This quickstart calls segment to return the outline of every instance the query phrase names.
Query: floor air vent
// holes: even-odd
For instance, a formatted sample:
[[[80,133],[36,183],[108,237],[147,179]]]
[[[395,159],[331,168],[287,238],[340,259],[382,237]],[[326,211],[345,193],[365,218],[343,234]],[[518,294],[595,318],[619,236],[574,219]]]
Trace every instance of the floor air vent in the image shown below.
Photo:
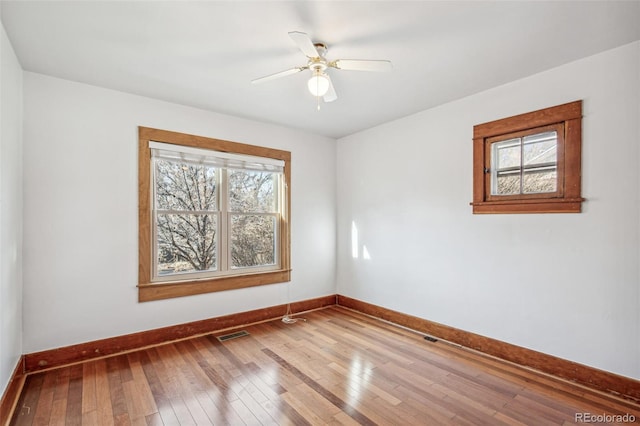
[[[220,336],[216,336],[219,341],[222,342],[233,339],[241,337],[247,336],[250,334],[246,330],[245,332],[244,330]]]

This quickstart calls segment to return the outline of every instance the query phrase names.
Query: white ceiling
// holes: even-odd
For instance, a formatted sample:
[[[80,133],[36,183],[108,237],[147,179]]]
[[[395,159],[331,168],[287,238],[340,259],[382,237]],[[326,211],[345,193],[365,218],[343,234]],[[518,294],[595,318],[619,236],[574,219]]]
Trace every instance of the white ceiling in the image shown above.
[[[1,1],[2,21],[23,68],[30,71],[247,118],[279,124],[337,138],[590,55],[640,39],[640,1],[511,1],[190,1]],[[370,73],[330,70],[339,99],[316,110],[316,100],[306,90],[307,71],[259,85],[249,84],[252,79],[305,64],[306,59],[289,37],[288,31],[301,31],[328,45],[327,59],[390,59],[395,67],[391,73]]]

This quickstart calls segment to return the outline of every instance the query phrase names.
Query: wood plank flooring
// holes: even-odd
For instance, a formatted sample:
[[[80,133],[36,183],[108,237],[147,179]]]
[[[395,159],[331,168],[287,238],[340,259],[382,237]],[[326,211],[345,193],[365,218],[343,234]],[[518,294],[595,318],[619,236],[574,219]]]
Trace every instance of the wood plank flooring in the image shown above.
[[[300,315],[307,320],[288,325],[278,321],[243,327],[250,335],[221,343],[213,334],[29,375],[11,423],[15,425],[385,425],[561,425],[583,423],[587,419],[598,424],[622,424],[616,420],[634,419],[640,424],[640,406],[540,374],[439,341],[430,343],[421,335],[337,306]]]

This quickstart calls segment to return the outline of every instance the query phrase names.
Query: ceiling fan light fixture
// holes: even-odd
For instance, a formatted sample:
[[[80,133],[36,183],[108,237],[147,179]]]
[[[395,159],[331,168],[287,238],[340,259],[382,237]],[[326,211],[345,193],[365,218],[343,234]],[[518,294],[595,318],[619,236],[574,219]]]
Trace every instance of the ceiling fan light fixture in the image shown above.
[[[338,97],[328,72],[330,68],[337,70],[366,71],[390,71],[392,67],[390,60],[348,59],[337,59],[329,62],[325,57],[329,47],[323,43],[313,42],[309,36],[305,33],[297,31],[293,31],[288,33],[292,40],[306,57],[307,61],[305,65],[300,66],[252,80],[251,83],[256,84],[272,80],[307,70],[311,71],[311,76],[308,82],[308,90],[317,100],[318,110],[320,106],[320,97],[325,102],[334,102]]]
[[[308,82],[308,88],[311,94],[316,97],[320,97],[324,96],[327,92],[330,84],[328,79],[323,73],[319,72],[315,72]]]

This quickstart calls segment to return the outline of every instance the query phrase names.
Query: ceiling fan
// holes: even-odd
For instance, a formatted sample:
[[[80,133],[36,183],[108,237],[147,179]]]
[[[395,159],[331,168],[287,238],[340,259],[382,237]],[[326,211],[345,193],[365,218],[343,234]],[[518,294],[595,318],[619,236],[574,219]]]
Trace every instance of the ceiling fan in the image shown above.
[[[306,33],[294,31],[288,33],[291,38],[298,47],[308,58],[306,65],[293,68],[252,80],[252,84],[256,84],[298,73],[304,70],[311,70],[311,77],[308,82],[308,88],[312,95],[318,98],[322,97],[325,102],[331,102],[337,100],[337,95],[328,73],[329,68],[341,70],[370,71],[391,71],[392,65],[389,60],[372,60],[338,59],[329,61],[324,57],[328,49],[326,45],[318,42],[314,43]]]

